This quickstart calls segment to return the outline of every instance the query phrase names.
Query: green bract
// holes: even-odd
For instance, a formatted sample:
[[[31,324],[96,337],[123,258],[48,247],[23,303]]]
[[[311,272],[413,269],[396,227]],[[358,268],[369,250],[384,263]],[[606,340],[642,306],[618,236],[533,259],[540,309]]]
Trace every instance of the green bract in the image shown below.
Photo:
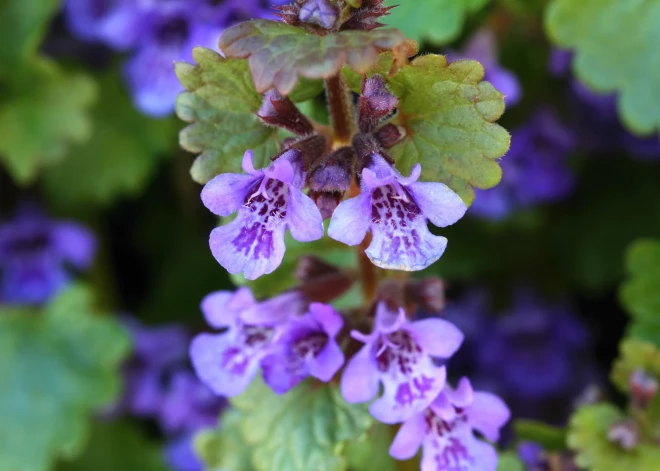
[[[255,90],[246,61],[222,58],[219,54],[209,49],[197,47],[192,51],[196,66],[185,63],[176,63],[175,70],[179,79],[187,91],[180,94],[176,104],[177,115],[183,120],[192,123],[180,132],[180,145],[189,152],[200,153],[190,170],[194,180],[200,183],[205,183],[220,173],[232,172],[241,173],[241,164],[243,153],[248,149],[252,149],[256,168],[267,165],[270,157],[276,153],[278,148],[277,143],[274,139],[275,130],[262,124],[256,114],[261,105],[261,97]]]
[[[91,135],[91,124],[88,113],[88,109],[95,99],[96,91],[95,83],[85,75],[66,75],[53,63],[45,59],[35,58],[25,69],[21,69],[16,80],[9,84],[9,101],[0,100],[0,158],[4,158],[7,166],[16,181],[26,184],[35,178],[38,170],[59,160],[65,155],[69,144],[83,142]]]
[[[400,31],[392,29],[379,29],[372,31],[343,31],[322,36],[311,34],[304,30],[281,22],[265,20],[251,20],[226,29],[220,40],[220,49],[230,58],[247,58],[257,91],[261,93],[275,87],[281,94],[288,95],[294,88],[300,77],[315,78],[328,78],[340,72],[342,66],[347,65],[361,74],[367,72],[377,60],[379,51],[397,49],[404,46],[405,38]]]
[[[656,346],[660,346],[660,241],[654,240],[639,240],[629,247],[626,259],[626,265],[630,276],[627,282],[621,287],[620,298],[630,316],[634,319],[629,328],[629,334],[633,337],[653,342]]]
[[[218,443],[233,446],[237,444],[236,430],[240,428],[242,439],[250,449],[251,468],[242,468],[244,461],[231,462],[238,468],[229,471],[243,471],[248,469],[258,471],[282,470],[293,471],[338,471],[347,469],[342,450],[347,441],[356,440],[368,430],[373,421],[365,405],[346,404],[335,385],[320,384],[313,381],[305,381],[284,395],[277,395],[265,386],[261,379],[256,379],[245,393],[233,399],[232,403],[239,417],[230,417],[231,422],[221,429]],[[215,441],[203,435],[197,445],[210,469],[218,470],[230,465],[226,460],[239,457],[220,457],[213,446],[205,446],[205,441]]]
[[[568,444],[576,453],[576,464],[582,468],[592,471],[655,471],[660,460],[660,448],[642,443],[630,451],[626,451],[608,439],[608,432],[613,424],[624,417],[620,411],[610,404],[603,403],[580,408],[572,417],[569,428]]]
[[[545,21],[547,30],[552,40],[562,47],[576,50],[575,70],[578,76],[596,90],[607,93],[617,92],[619,112],[624,122],[631,130],[644,134],[650,134],[660,129],[660,68],[657,61],[660,42],[658,27],[660,20],[660,3],[656,0],[636,0],[632,2],[617,0],[553,0],[548,7]]]
[[[83,453],[72,462],[64,462],[57,467],[56,471],[169,471],[168,467],[164,464],[162,451],[159,445],[146,439],[135,426],[121,422],[97,421],[93,425],[89,442]]]
[[[0,312],[0,418],[0,469],[4,471],[45,471],[51,468],[51,464],[57,457],[70,459],[81,452],[88,432],[88,414],[111,401],[119,391],[119,364],[128,351],[129,342],[126,335],[115,321],[95,315],[91,310],[88,291],[74,286],[59,296],[41,312],[30,310]]]
[[[502,172],[495,159],[502,157],[509,148],[510,136],[507,131],[495,122],[504,112],[504,96],[488,82],[482,82],[485,70],[478,62],[470,60],[456,61],[450,64],[444,56],[429,54],[417,58],[386,79],[391,90],[399,99],[399,111],[392,122],[406,129],[406,138],[389,151],[401,172],[407,175],[416,163],[422,164],[422,180],[443,182],[459,194],[466,204],[471,203],[474,197],[473,187],[491,188],[500,181]],[[391,54],[383,54],[371,72],[386,75],[392,63]],[[360,77],[350,72],[344,73],[354,92],[359,89]]]
[[[67,157],[44,174],[44,182],[49,195],[52,200],[67,206],[111,203],[119,196],[136,193],[143,189],[148,179],[160,161],[176,141],[175,134],[175,123],[170,120],[151,120],[135,110],[123,85],[115,74],[103,79],[100,89],[100,101],[93,111],[96,126],[90,139],[81,146],[73,148]]]
[[[383,21],[388,24],[399,28],[408,37],[417,41],[427,40],[438,43],[445,43],[456,38],[461,32],[466,14],[482,8],[489,0],[419,0],[413,1],[387,0],[387,5],[397,5]]]

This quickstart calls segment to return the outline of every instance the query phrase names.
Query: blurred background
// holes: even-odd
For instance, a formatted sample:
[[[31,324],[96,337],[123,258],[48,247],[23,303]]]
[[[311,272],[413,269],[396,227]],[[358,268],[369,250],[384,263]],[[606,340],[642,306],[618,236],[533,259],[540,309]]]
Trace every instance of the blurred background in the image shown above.
[[[276,18],[269,1],[248,0],[141,2],[126,0],[3,0],[0,5],[0,309],[43,309],[76,281],[83,282],[95,308],[118,320],[132,341],[122,367],[123,385],[113,407],[85,404],[97,416],[89,444],[75,461],[59,463],[57,470],[169,469],[190,471],[202,468],[192,452],[191,433],[214,424],[224,403],[198,383],[187,363],[187,341],[203,324],[198,302],[209,292],[234,286],[209,252],[207,239],[217,220],[199,203],[200,186],[189,177],[194,156],[178,148],[178,133],[185,125],[173,115],[176,96],[181,90],[171,67],[174,60],[192,61],[191,50],[196,44],[213,48],[225,27],[253,17]],[[628,322],[617,293],[626,276],[625,252],[634,240],[660,235],[660,143],[657,137],[625,125],[618,114],[616,96],[598,93],[574,74],[575,55],[550,43],[544,24],[545,0],[478,1],[448,26],[442,2],[417,0],[398,7],[385,21],[419,42],[421,51],[447,54],[451,60],[476,59],[486,67],[486,78],[507,96],[507,111],[499,122],[512,133],[512,147],[501,163],[505,176],[495,189],[479,190],[466,218],[442,232],[451,241],[443,258],[419,276],[431,274],[444,279],[446,306],[440,314],[453,321],[466,333],[466,344],[451,361],[452,371],[471,376],[476,386],[503,395],[516,416],[562,425],[576,404],[610,391],[606,376]],[[327,120],[323,95],[303,105],[320,121]],[[13,467],[10,459],[0,457],[0,471],[48,469],[35,457],[34,467]],[[58,447],[72,452],[83,443],[72,439]],[[67,386],[56,381],[54,389],[65,396]],[[0,389],[12,388],[4,377]]]

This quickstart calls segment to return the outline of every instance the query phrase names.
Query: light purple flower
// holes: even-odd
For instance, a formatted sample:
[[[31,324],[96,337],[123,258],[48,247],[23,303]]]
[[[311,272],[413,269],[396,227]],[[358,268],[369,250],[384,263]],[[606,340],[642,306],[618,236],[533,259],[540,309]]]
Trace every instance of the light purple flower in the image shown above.
[[[420,471],[457,470],[484,471],[495,471],[497,467],[497,454],[493,446],[477,438],[474,434],[475,430],[491,442],[498,441],[500,428],[509,420],[510,412],[502,400],[493,394],[473,391],[469,380],[462,378],[456,391],[448,386],[439,394],[426,410],[416,414],[404,422],[397,434],[390,448],[390,455],[397,459],[404,460],[412,458],[422,445],[423,451]]]
[[[122,50],[133,46],[142,33],[139,1],[131,0],[65,0],[64,5],[65,19],[70,30],[79,38],[86,41],[102,42],[116,49]]]
[[[329,29],[333,27],[337,20],[338,14],[336,7],[327,0],[307,0],[302,6],[300,10],[299,17],[300,21],[311,23],[314,23],[327,29]]]
[[[243,160],[243,169],[248,174],[220,174],[207,183],[201,194],[204,205],[217,215],[226,216],[238,211],[237,217],[231,222],[212,231],[210,238],[210,247],[217,261],[232,274],[244,272],[244,277],[251,280],[272,272],[280,265],[285,251],[284,238],[287,227],[294,239],[304,242],[320,239],[324,234],[323,219],[314,202],[300,190],[303,177],[296,161],[300,155],[298,151],[290,150],[265,169],[255,170],[252,163],[252,151],[246,151]]]
[[[167,442],[164,451],[165,460],[172,469],[176,471],[203,471],[204,466],[200,459],[196,455],[194,444],[195,434],[185,434]]]
[[[366,252],[372,263],[383,268],[412,271],[424,269],[439,259],[446,247],[447,238],[431,234],[427,226],[427,220],[440,227],[451,225],[464,215],[466,206],[458,195],[442,183],[417,181],[421,173],[421,165],[415,164],[409,177],[404,177],[397,171],[379,154],[372,154],[372,164],[362,170],[362,193],[358,196],[344,201],[335,209],[328,231],[330,237],[351,246],[359,244],[364,238],[367,232],[371,231],[373,238]]]
[[[282,330],[282,323],[287,321],[289,313],[295,315],[299,305],[299,297],[286,293],[270,300],[270,308],[263,309],[264,303],[257,303],[248,288],[243,287],[235,292],[218,291],[210,294],[203,299],[201,307],[207,321],[214,328],[227,330],[219,334],[200,334],[193,339],[190,348],[190,356],[198,377],[218,395],[231,397],[241,394],[247,387],[259,370],[261,360],[272,351],[273,344]],[[262,310],[263,314],[254,314]],[[279,303],[278,298],[285,300]]]
[[[90,267],[96,251],[96,239],[88,229],[73,221],[55,221],[48,218],[36,208],[31,206],[23,206],[17,213],[14,219],[0,224],[0,301],[11,303],[39,304],[47,301],[71,281],[71,269],[84,270]]]
[[[506,105],[512,106],[518,103],[522,95],[522,91],[518,80],[514,73],[498,64],[497,49],[497,42],[494,34],[492,30],[485,28],[478,31],[467,43],[464,49],[457,54],[449,52],[448,57],[453,61],[457,56],[461,58],[477,60],[484,66],[485,72],[484,80],[488,81],[499,91],[505,95]]]
[[[278,394],[284,393],[291,389],[304,379],[310,375],[324,382],[328,382],[344,363],[344,356],[335,338],[343,326],[343,319],[331,306],[319,303],[312,303],[309,307],[309,311],[302,317],[292,319],[273,347],[273,352],[264,358],[261,363],[265,382]]]
[[[432,357],[448,358],[457,350],[463,339],[463,335],[452,323],[439,319],[428,319],[412,322],[407,321],[403,308],[392,312],[385,303],[378,303],[373,332],[367,336],[354,330],[351,335],[365,344],[360,351],[348,361],[341,380],[341,390],[345,399],[351,403],[369,401],[377,395],[379,390],[379,383],[383,383],[383,395],[371,404],[370,411],[375,418],[386,423],[401,422],[422,411],[434,400],[445,384],[446,370],[444,366],[440,367],[433,364]]]

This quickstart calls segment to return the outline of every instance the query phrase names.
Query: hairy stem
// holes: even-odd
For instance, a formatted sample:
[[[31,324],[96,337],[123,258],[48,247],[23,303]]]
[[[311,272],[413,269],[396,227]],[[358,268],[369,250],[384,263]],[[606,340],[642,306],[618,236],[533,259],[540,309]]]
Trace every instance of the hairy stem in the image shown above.
[[[357,246],[358,254],[358,260],[360,276],[364,298],[369,304],[375,297],[378,280],[377,268],[368,257],[365,252],[371,241],[371,235],[368,233],[362,243]]]
[[[339,74],[325,80],[326,95],[329,108],[331,121],[334,133],[334,138],[335,144],[341,146],[349,144],[355,129],[355,114],[353,105],[349,91],[341,75]]]

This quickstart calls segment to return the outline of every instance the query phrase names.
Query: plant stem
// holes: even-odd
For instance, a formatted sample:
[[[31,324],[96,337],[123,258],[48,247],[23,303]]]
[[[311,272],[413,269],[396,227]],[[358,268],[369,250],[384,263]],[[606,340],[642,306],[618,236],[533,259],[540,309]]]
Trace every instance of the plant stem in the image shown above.
[[[355,129],[355,114],[353,105],[349,91],[341,75],[339,74],[325,80],[326,95],[330,113],[330,117],[334,133],[334,137],[335,145],[340,146],[349,144]]]
[[[374,299],[378,282],[377,268],[368,257],[365,252],[371,241],[371,234],[367,234],[364,240],[357,247],[358,262],[363,294],[365,300],[368,304]]]

